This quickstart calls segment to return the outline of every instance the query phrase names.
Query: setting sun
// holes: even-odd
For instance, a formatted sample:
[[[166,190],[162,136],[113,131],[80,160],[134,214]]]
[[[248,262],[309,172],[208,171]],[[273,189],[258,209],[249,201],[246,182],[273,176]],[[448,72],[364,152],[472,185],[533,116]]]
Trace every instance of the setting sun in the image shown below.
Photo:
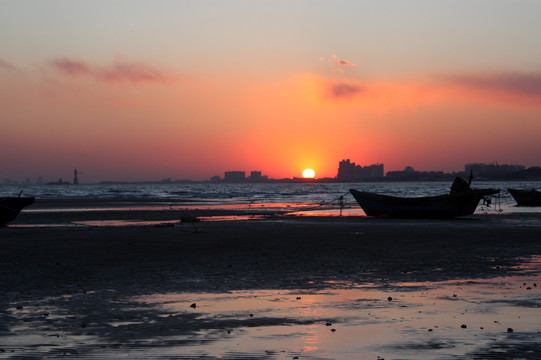
[[[311,169],[307,168],[309,169],[305,169],[302,173],[302,176],[305,178],[314,178],[315,176],[315,171]]]

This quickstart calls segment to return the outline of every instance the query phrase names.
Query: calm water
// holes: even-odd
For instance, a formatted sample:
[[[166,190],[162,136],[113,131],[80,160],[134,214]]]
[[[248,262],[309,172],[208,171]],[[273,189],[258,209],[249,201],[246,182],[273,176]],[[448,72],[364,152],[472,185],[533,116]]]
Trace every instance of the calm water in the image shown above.
[[[88,184],[59,186],[55,185],[29,186],[25,187],[13,186],[0,186],[0,196],[15,196],[22,190],[24,196],[34,196],[38,199],[101,199],[138,200],[167,199],[173,201],[201,202],[214,205],[237,204],[272,204],[276,203],[287,204],[316,204],[337,202],[338,197],[346,194],[350,188],[392,195],[411,197],[433,195],[437,195],[448,192],[451,184],[447,182],[378,182],[370,183],[318,183],[314,184],[298,183],[254,184],[213,184],[209,183],[191,184]],[[513,199],[507,191],[509,187],[522,189],[541,188],[541,182],[474,182],[473,188],[496,188],[501,190],[500,195],[493,200],[493,205],[497,205],[506,211],[519,212],[526,211],[530,212],[541,210],[537,208],[517,208]],[[351,196],[345,196],[346,205],[356,204]]]
[[[235,202],[252,201],[287,203],[319,203],[323,201],[328,201],[346,193],[350,188],[381,193],[385,194],[410,197],[432,195],[438,195],[449,191],[451,184],[447,182],[363,182],[359,183],[329,183],[313,184],[291,183],[263,184],[213,184],[209,183],[187,184],[100,184],[60,185],[0,186],[0,196],[15,196],[22,190],[24,196],[34,196],[39,199],[79,199],[83,198],[110,199],[155,199],[221,201]],[[502,200],[512,199],[507,191],[509,187],[522,189],[541,188],[541,182],[474,182],[472,188],[496,188],[502,191],[501,196]]]
[[[358,183],[274,183],[219,184],[207,183],[183,184],[87,184],[58,186],[60,185],[0,186],[0,196],[16,196],[22,189],[23,195],[46,199],[101,198],[147,199],[159,198],[172,199],[232,200],[257,200],[273,202],[318,202],[342,195],[352,188],[362,190],[409,197],[441,194],[450,191],[451,182],[362,182]],[[508,196],[506,189],[509,187],[526,189],[541,188],[541,182],[518,182],[474,182],[472,188],[494,188],[501,189],[504,196]]]

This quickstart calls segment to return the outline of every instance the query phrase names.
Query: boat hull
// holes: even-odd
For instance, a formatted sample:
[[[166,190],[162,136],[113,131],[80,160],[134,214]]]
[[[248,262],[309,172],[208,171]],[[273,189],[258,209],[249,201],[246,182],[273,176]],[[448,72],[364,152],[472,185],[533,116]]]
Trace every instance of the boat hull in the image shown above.
[[[0,198],[0,226],[4,226],[8,223],[14,220],[23,208],[30,205],[35,201],[35,197],[10,197],[6,198]]]
[[[496,189],[489,189],[469,190],[462,192],[452,193],[438,196],[411,198],[398,197],[358,191],[354,189],[350,189],[350,191],[367,216],[402,218],[451,218],[472,215],[477,207],[481,199],[489,195],[497,194],[500,191]]]
[[[508,191],[513,197],[519,206],[541,206],[541,192],[534,189],[530,190],[525,190],[513,189],[509,188]]]

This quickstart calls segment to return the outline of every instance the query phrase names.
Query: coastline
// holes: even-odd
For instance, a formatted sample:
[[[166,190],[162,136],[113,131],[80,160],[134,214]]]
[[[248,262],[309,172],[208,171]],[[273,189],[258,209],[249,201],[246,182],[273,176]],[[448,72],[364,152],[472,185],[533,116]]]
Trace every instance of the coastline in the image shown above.
[[[28,214],[21,214],[11,227],[0,229],[5,259],[20,258],[16,264],[4,262],[4,273],[17,272],[17,265],[56,263],[71,264],[70,272],[87,267],[116,266],[124,261],[132,268],[140,262],[152,263],[166,260],[192,269],[203,260],[212,264],[230,265],[228,258],[239,257],[234,262],[247,263],[270,256],[274,261],[283,256],[308,267],[307,277],[326,273],[323,263],[335,264],[340,263],[351,269],[341,275],[348,281],[346,274],[362,279],[368,275],[365,271],[355,269],[355,262],[376,265],[379,271],[370,271],[371,276],[405,281],[402,273],[408,273],[411,266],[419,266],[422,271],[410,273],[408,277],[421,281],[436,281],[457,278],[499,276],[505,270],[494,268],[496,261],[518,263],[518,258],[541,255],[541,214],[486,214],[454,219],[384,219],[361,216],[306,216],[267,214],[263,217],[247,220],[203,221],[180,221],[179,214],[191,219],[207,216],[221,217],[246,215],[250,218],[254,213],[241,211],[185,209],[181,210],[136,210],[138,218],[148,221],[160,219],[150,225],[114,226],[99,226],[78,225],[66,227],[57,225],[63,213],[39,214],[39,225],[52,221],[51,226],[22,227]],[[134,210],[120,211],[97,211],[68,213],[79,220],[100,218],[106,213],[111,220],[134,219]],[[391,259],[402,262],[402,272],[388,266]],[[309,284],[311,280],[300,282],[291,280],[289,287]],[[243,286],[237,285],[232,289],[258,287],[245,282]],[[277,288],[270,279],[265,288]],[[446,265],[443,270],[434,271],[435,267]]]
[[[275,331],[288,323],[294,333],[325,321],[325,315],[301,316],[290,311],[285,319],[271,315],[283,306],[265,308],[266,316],[223,322],[222,318],[200,320],[205,310],[191,309],[188,305],[168,315],[183,321],[182,326],[167,319],[168,311],[158,317],[148,315],[171,301],[161,302],[156,310],[149,304],[134,310],[134,299],[162,294],[185,294],[187,303],[194,298],[210,307],[224,297],[248,293],[251,298],[266,296],[276,298],[293,291],[298,298],[319,297],[341,291],[352,292],[367,288],[396,296],[406,284],[447,284],[455,282],[473,283],[501,279],[527,278],[528,284],[541,285],[539,261],[541,254],[541,214],[483,214],[449,220],[410,220],[369,218],[362,216],[299,216],[270,213],[264,217],[251,220],[178,222],[178,214],[223,216],[247,214],[240,210],[148,210],[144,208],[136,211],[130,209],[71,212],[78,220],[99,217],[126,219],[137,217],[143,219],[176,219],[174,223],[127,226],[55,226],[67,212],[23,212],[12,226],[0,230],[2,286],[4,290],[0,296],[2,350],[0,357],[38,354],[54,357],[61,355],[61,351],[77,356],[104,355],[120,358],[124,351],[143,358],[166,356],[173,346],[176,355],[191,358],[228,358],[217,348],[254,337],[253,331]],[[539,350],[539,327],[525,325],[523,332],[514,332],[513,345],[507,351],[529,358],[528,351]],[[316,358],[325,349],[334,349],[336,358],[349,358],[334,347],[332,340],[309,354],[298,351],[296,341],[286,350],[256,356],[269,359]],[[449,332],[455,344],[454,351],[466,355],[470,349],[458,328]],[[516,295],[529,295],[527,310],[539,307],[539,285],[530,290],[512,291]],[[375,344],[363,346],[365,354],[393,354],[389,340],[374,350]],[[247,345],[238,349],[239,357],[253,358],[256,351]],[[372,312],[393,305],[384,296]],[[331,321],[335,327],[354,320],[338,316]],[[47,227],[16,227],[31,222],[53,224]],[[203,343],[187,341],[197,334],[203,334]],[[159,340],[167,334],[177,340],[172,344]],[[149,344],[143,348],[130,340],[130,336]],[[359,331],[366,331],[374,319],[358,326]],[[444,350],[426,346],[425,355]],[[508,335],[485,334],[506,341]],[[417,305],[394,309],[398,314]],[[40,337],[40,346],[34,345],[33,337]],[[211,348],[216,344],[215,353],[202,351]],[[492,308],[491,299],[482,311]],[[322,324],[318,331],[330,331]],[[332,302],[324,305],[331,312]],[[388,321],[380,322],[379,327],[385,327]],[[110,325],[125,322],[138,324]]]

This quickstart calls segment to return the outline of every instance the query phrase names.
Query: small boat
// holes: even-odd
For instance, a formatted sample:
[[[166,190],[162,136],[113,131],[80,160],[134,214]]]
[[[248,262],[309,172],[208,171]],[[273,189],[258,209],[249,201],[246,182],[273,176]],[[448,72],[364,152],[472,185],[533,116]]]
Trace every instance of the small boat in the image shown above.
[[[59,180],[55,182],[48,182],[44,184],[46,185],[69,185],[71,184],[67,181],[63,181],[62,178],[59,178]]]
[[[390,196],[368,192],[362,192],[351,188],[350,191],[367,216],[387,217],[398,218],[451,218],[472,215],[476,209],[481,199],[485,199],[485,197],[499,193],[499,189],[470,189],[471,177],[469,183],[462,179],[457,178],[453,184],[451,192],[443,195],[411,198]]]
[[[513,197],[519,206],[541,206],[541,192],[534,189],[528,190],[524,190],[508,188],[507,190]]]
[[[24,207],[31,205],[35,201],[35,197],[17,197],[0,197],[0,227],[8,225],[6,223],[13,221]]]

